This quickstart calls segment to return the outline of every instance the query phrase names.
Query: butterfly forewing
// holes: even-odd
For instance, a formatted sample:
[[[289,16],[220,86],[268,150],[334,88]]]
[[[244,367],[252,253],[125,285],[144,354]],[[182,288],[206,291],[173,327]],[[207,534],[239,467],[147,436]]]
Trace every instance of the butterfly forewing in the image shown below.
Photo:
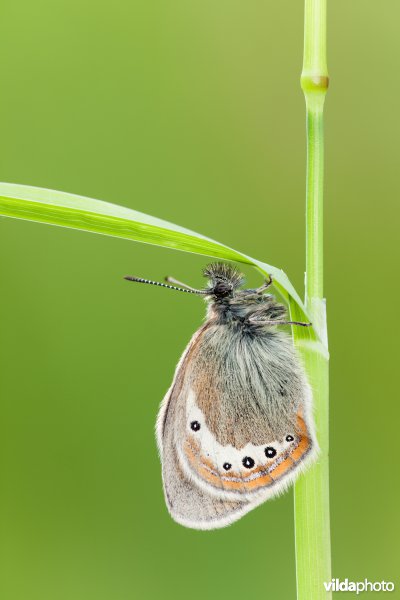
[[[173,518],[179,523],[188,527],[199,529],[212,529],[226,526],[238,519],[250,509],[249,503],[241,499],[231,501],[205,493],[201,486],[196,485],[191,476],[186,474],[179,457],[180,443],[177,439],[177,431],[186,421],[186,408],[187,384],[191,370],[191,355],[201,332],[201,330],[194,335],[177,368],[173,383],[164,400],[160,411],[157,426],[157,438],[162,459],[164,492],[167,506]]]

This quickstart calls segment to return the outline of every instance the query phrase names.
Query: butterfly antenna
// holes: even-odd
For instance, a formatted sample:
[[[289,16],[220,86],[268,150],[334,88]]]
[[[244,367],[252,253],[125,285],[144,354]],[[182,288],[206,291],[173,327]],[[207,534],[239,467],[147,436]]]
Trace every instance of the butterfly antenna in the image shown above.
[[[124,279],[130,281],[141,283],[154,285],[178,291],[195,294],[199,294],[198,295],[207,293],[207,290],[197,290],[192,288],[186,289],[179,287],[163,283],[135,277],[131,276],[125,276]]]

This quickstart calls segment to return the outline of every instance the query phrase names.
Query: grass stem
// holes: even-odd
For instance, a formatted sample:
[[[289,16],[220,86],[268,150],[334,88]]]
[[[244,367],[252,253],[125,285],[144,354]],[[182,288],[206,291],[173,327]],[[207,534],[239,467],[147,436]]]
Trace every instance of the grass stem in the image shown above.
[[[306,276],[305,305],[321,335],[321,342],[317,344],[306,338],[308,333],[300,328],[294,328],[293,333],[295,342],[302,356],[313,391],[315,420],[321,452],[318,462],[295,484],[295,521],[297,588],[297,600],[327,600],[332,594],[325,591],[324,583],[331,581],[331,559],[329,505],[329,394],[327,333],[325,303],[323,295],[323,180],[324,158],[323,111],[325,97],[329,82],[326,59],[326,0],[305,0],[304,57],[301,84],[305,96],[307,121],[306,235]]]

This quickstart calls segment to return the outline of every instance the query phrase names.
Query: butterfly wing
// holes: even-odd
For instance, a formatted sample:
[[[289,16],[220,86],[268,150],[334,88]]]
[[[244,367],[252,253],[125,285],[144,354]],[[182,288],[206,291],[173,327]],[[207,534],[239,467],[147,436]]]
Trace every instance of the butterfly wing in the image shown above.
[[[174,380],[161,409],[158,424],[158,439],[163,462],[164,490],[170,512],[178,522],[193,528],[215,528],[229,524],[265,500],[286,488],[316,455],[317,445],[312,427],[310,390],[298,359],[292,348],[290,338],[279,332],[247,339],[241,332],[227,336],[223,326],[207,323],[194,336],[178,365]]]
[[[192,477],[186,475],[183,470],[179,459],[175,442],[173,428],[167,426],[166,434],[163,441],[163,480],[166,504],[174,520],[185,526],[197,529],[213,529],[228,525],[250,509],[247,502],[243,502],[239,500],[226,500],[207,493],[193,481]]]
[[[157,422],[157,440],[162,462],[162,468],[164,491],[167,507],[174,520],[187,527],[198,529],[211,529],[223,527],[238,519],[250,509],[248,502],[240,499],[230,501],[208,494],[195,484],[192,477],[185,475],[178,454],[182,445],[176,442],[177,433],[180,429],[181,421],[185,419],[186,411],[187,383],[192,377],[193,365],[191,358],[203,334],[203,327],[193,337],[178,364],[173,382],[162,403]]]

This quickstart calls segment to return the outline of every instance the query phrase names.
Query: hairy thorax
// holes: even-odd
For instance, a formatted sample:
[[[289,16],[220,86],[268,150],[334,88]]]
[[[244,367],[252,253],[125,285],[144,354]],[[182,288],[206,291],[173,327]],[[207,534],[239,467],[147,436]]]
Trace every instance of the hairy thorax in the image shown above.
[[[256,293],[255,290],[244,290],[236,293],[233,297],[218,299],[210,298],[209,301],[207,319],[219,324],[230,324],[239,326],[242,324],[245,328],[252,327],[256,330],[262,324],[262,320],[270,321],[284,318],[286,315],[286,311],[285,307],[277,302],[273,296],[267,294],[261,295]]]

